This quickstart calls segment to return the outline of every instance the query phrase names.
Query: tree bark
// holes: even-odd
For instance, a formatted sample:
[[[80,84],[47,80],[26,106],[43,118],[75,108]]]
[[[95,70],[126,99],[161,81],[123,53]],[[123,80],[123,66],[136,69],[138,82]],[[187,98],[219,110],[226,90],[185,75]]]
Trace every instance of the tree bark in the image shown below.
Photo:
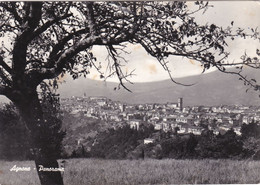
[[[59,168],[59,167],[58,163],[56,159],[46,158],[40,154],[39,155],[41,156],[37,156],[35,160],[35,164],[37,169],[38,174],[41,184],[42,185],[63,185],[63,180],[60,171],[43,171],[46,167],[47,169],[54,168]],[[43,167],[43,169],[40,168]]]
[[[48,138],[48,134],[45,134],[49,131],[48,124],[43,119],[43,114],[40,101],[37,94],[36,90],[30,90],[29,93],[23,93],[22,96],[17,97],[16,95],[12,100],[18,109],[22,118],[26,125],[29,131],[30,135],[31,151],[34,158],[37,171],[40,181],[41,185],[63,185],[63,181],[61,173],[59,170],[59,166],[57,160],[57,152],[55,151],[55,147],[53,147],[54,142]],[[19,92],[24,92],[23,90]],[[47,170],[50,169],[51,171]]]
[[[34,146],[33,151],[34,158],[37,171],[41,184],[42,185],[63,185],[63,180],[61,175],[61,171],[57,170],[60,169],[57,160],[55,148],[51,147],[52,143],[47,141],[49,141],[49,140],[44,134],[44,128],[40,128],[43,129],[39,132],[35,132],[39,134],[37,136],[33,135],[32,134],[33,146]]]

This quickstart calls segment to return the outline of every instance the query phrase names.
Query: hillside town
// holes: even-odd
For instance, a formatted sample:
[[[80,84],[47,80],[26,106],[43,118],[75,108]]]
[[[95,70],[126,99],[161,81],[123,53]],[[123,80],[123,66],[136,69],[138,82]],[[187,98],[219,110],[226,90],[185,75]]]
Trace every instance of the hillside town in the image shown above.
[[[176,132],[181,134],[192,133],[195,135],[201,135],[202,131],[206,129],[208,130],[212,130],[214,134],[224,133],[232,128],[237,135],[241,135],[240,129],[243,123],[249,124],[250,122],[255,121],[256,122],[260,120],[260,107],[256,106],[231,105],[209,106],[183,106],[184,98],[178,98],[177,102],[170,102],[163,104],[152,103],[142,104],[128,104],[117,101],[113,101],[105,97],[85,97],[87,96],[77,97],[73,97],[61,99],[61,103],[62,109],[77,117],[78,116],[102,120],[110,124],[112,128],[116,129],[125,125],[129,125],[133,129],[138,129],[143,125],[153,125],[154,129],[155,130],[167,132]]]

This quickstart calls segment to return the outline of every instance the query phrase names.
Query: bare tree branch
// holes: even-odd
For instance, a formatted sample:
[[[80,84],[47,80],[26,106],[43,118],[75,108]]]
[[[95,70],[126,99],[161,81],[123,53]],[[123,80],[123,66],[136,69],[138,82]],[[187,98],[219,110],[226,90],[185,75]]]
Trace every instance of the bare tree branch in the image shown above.
[[[42,26],[35,30],[31,37],[31,41],[33,39],[45,31],[54,24],[58,22],[71,16],[73,15],[71,14],[68,14],[64,15],[60,17],[58,17],[43,24]]]
[[[0,66],[2,66],[10,75],[12,73],[12,69],[6,64],[1,56],[0,57]]]
[[[9,86],[10,88],[12,85],[12,83],[8,76],[3,70],[4,69],[0,68],[0,79],[2,82],[3,83]]]
[[[123,81],[125,79],[126,79],[121,69],[120,64],[119,65],[116,55],[117,57],[117,53],[116,51],[112,45],[108,45],[108,47],[107,47],[110,54],[114,62],[115,71],[119,80],[120,85],[126,89],[127,91],[132,92],[131,90],[126,87]]]
[[[79,30],[71,33],[66,36],[62,39],[58,41],[58,42],[53,48],[51,53],[50,54],[49,59],[49,63],[46,64],[46,66],[52,66],[51,63],[52,63],[56,60],[53,60],[58,53],[59,52],[63,50],[67,42],[73,38],[73,37],[78,36],[81,34],[88,33],[89,31],[89,30],[84,28],[84,29]]]

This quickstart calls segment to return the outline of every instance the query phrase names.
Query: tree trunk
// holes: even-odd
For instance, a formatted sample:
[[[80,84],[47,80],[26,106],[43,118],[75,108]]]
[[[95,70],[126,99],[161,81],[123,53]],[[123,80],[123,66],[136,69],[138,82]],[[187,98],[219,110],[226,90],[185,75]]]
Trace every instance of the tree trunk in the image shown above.
[[[32,139],[34,143],[33,146],[34,146],[33,151],[35,163],[38,174],[41,184],[42,185],[63,185],[63,180],[62,178],[60,169],[57,161],[56,152],[54,148],[52,147],[52,143],[45,137],[44,132],[38,132],[39,136],[32,136]]]
[[[60,171],[46,171],[46,169],[54,169],[54,168],[58,169],[59,167],[58,163],[56,159],[46,158],[40,154],[39,153],[40,157],[36,157],[35,162],[35,163],[40,181],[41,183],[41,185],[63,185],[63,180]]]
[[[49,132],[51,128],[48,128],[48,124],[43,119],[43,113],[41,105],[36,90],[30,92],[34,92],[32,93],[25,94],[21,97],[16,97],[13,101],[20,113],[21,117],[29,131],[30,135],[30,139],[31,151],[34,157],[36,167],[41,184],[42,185],[63,185],[63,181],[60,169],[58,165],[56,151],[54,146],[56,141],[51,140],[48,136],[47,132]]]

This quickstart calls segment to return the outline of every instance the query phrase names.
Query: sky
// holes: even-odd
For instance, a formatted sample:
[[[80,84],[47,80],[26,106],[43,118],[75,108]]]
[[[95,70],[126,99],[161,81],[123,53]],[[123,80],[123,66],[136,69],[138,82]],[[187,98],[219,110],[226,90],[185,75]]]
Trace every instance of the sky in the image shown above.
[[[234,21],[234,27],[251,28],[260,27],[260,2],[254,1],[215,1],[209,3],[215,7],[213,7],[208,9],[204,14],[198,13],[195,18],[199,23],[204,24],[209,23],[213,23],[217,25],[225,27],[230,26],[232,21]],[[125,66],[123,70],[129,72],[133,70],[135,75],[129,78],[132,82],[143,82],[158,81],[170,78],[168,74],[158,62],[157,60],[147,54],[145,50],[139,45],[128,45],[128,50],[131,54],[124,56],[128,62]],[[169,57],[169,66],[171,73],[174,78],[196,75],[201,74],[202,70],[200,63],[194,62],[181,57]],[[260,46],[258,41],[240,39],[235,42],[229,44],[229,49],[231,53],[230,60],[238,60],[245,50],[249,53],[255,54],[255,48]],[[106,60],[107,53],[105,47],[98,46],[93,48],[93,52],[101,62]],[[92,79],[99,80],[99,74],[93,69],[88,77]],[[108,81],[118,82],[117,78],[109,78]],[[193,6],[194,2],[188,2],[188,6]],[[103,72],[106,68],[105,62],[103,63]],[[210,70],[206,72],[213,72],[216,69],[210,69]]]
[[[234,21],[234,26],[237,27],[247,28],[252,27],[260,27],[260,1],[213,1],[208,4],[215,6],[213,8],[209,8],[203,15],[200,13],[195,17],[196,21],[203,24],[208,23],[213,23],[217,25],[225,27],[230,25],[231,21]],[[131,53],[125,57],[128,62],[123,70],[129,72],[133,70],[135,75],[128,79],[131,81],[134,82],[147,82],[164,80],[169,78],[168,74],[157,61],[146,53],[143,48],[139,45],[129,45],[127,50]],[[177,78],[201,74],[202,69],[199,63],[190,61],[181,57],[172,57],[168,59],[170,60],[169,66],[171,73],[174,78]],[[239,59],[246,49],[248,54],[252,53],[254,54],[256,47],[260,48],[260,43],[256,41],[248,40],[241,39],[229,45],[229,48],[231,53],[230,60],[236,59],[235,60]],[[100,61],[103,65],[107,54],[105,49],[99,46],[93,48],[93,52],[97,57],[98,61]],[[98,73],[93,69],[87,77],[88,78],[96,80],[100,80]],[[108,81],[118,82],[117,78],[109,78]],[[194,2],[190,1],[187,5],[192,7]],[[214,71],[216,69],[210,69],[208,72]],[[4,100],[0,95],[0,102]],[[65,77],[65,81],[69,77]],[[102,68],[105,70],[105,67]]]

